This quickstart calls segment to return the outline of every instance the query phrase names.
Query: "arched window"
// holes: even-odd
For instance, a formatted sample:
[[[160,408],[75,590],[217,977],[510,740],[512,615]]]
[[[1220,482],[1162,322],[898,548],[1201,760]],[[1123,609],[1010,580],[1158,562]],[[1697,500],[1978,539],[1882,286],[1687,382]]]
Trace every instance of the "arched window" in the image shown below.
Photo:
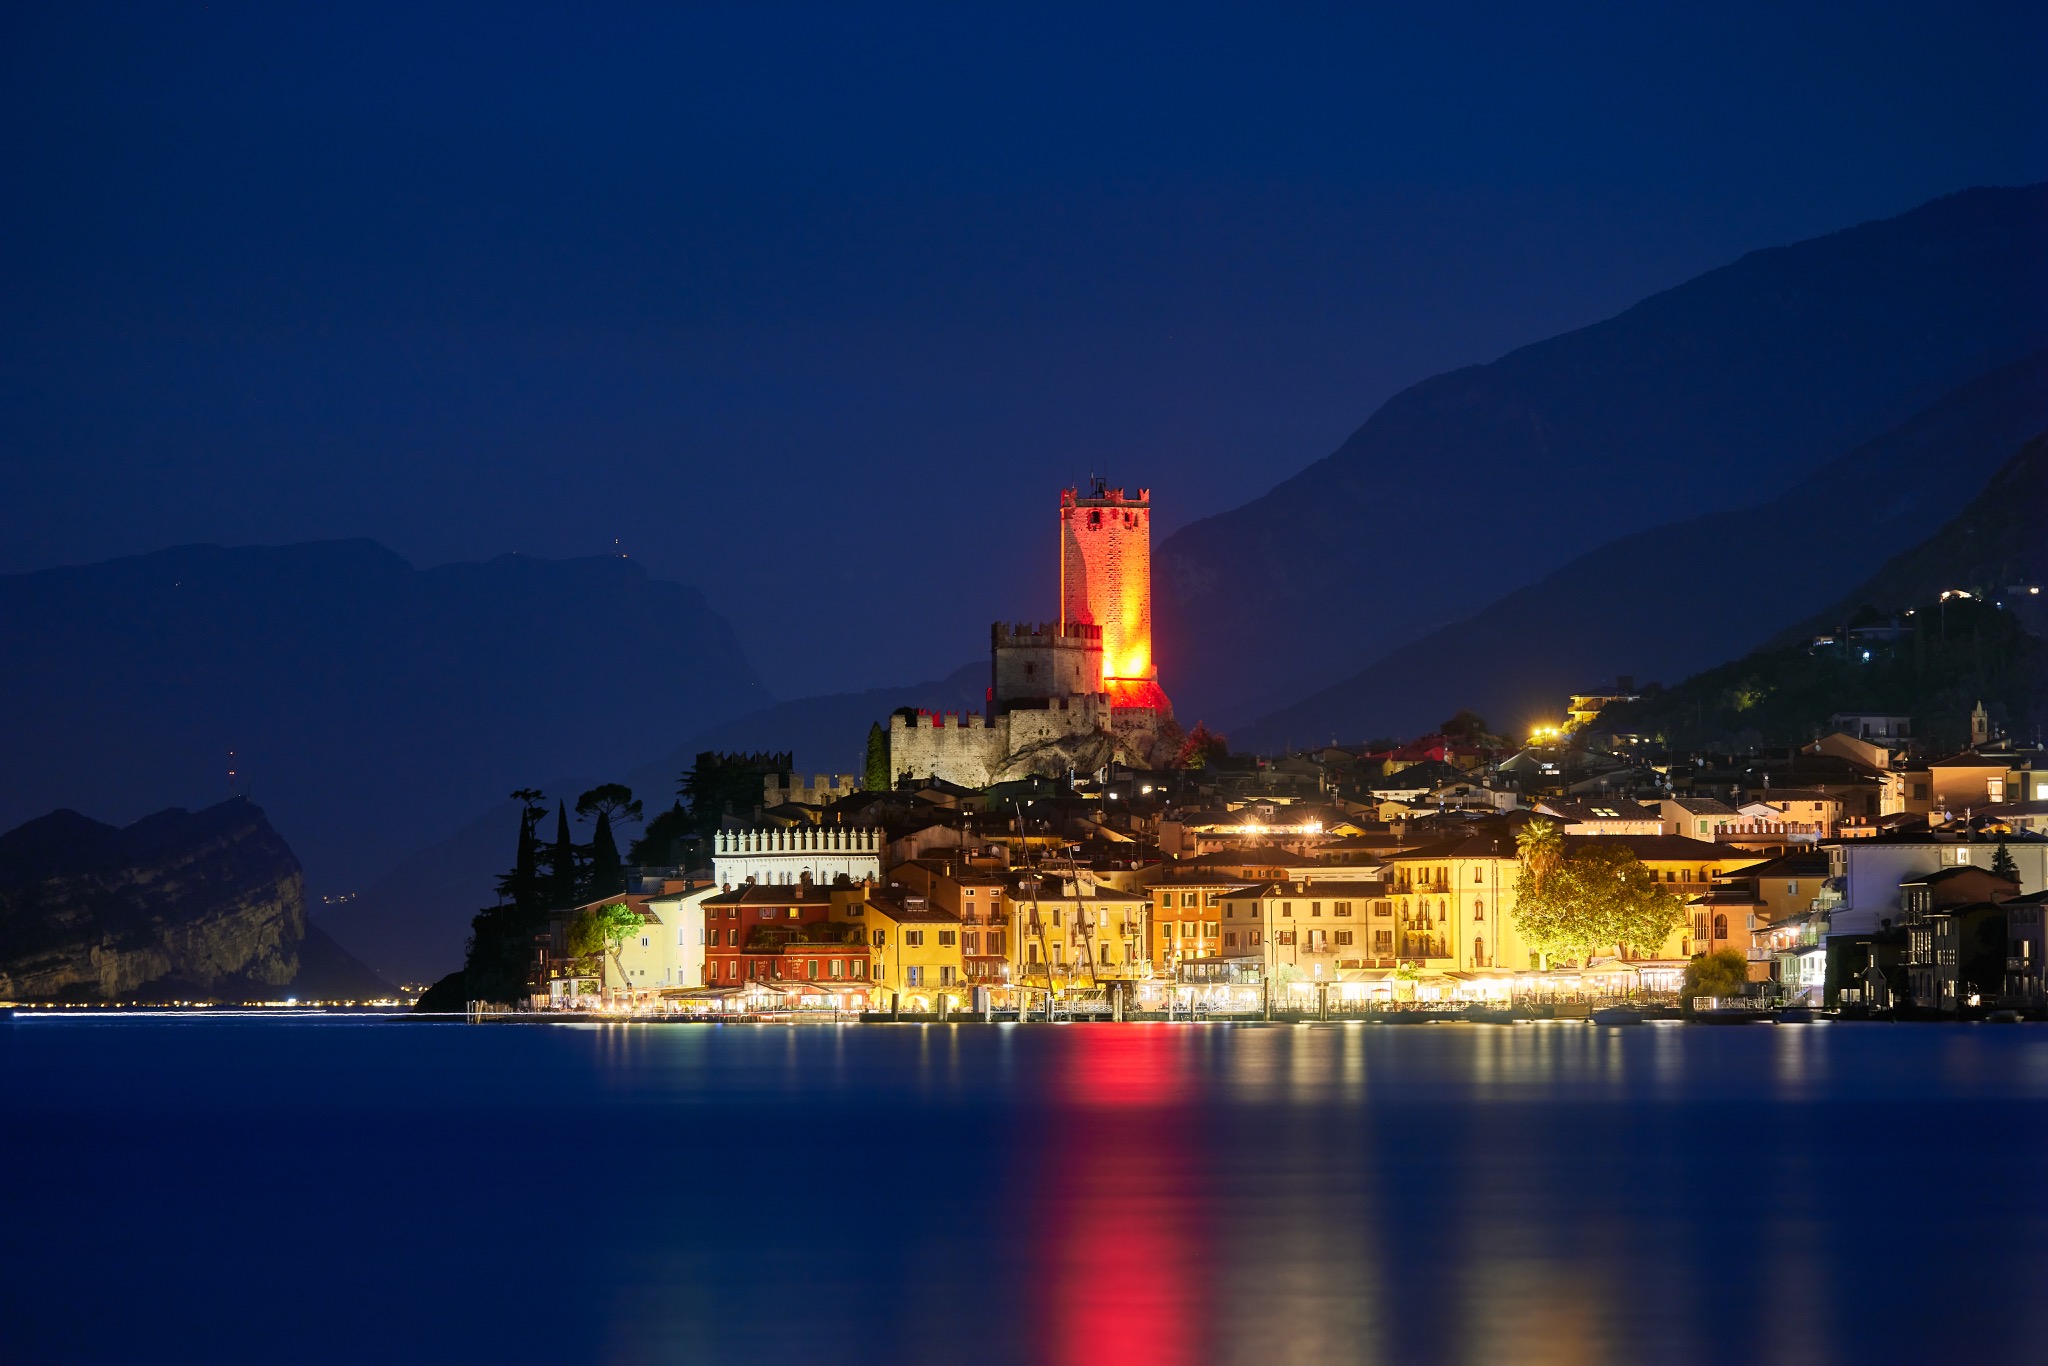
[[[1474,906],[1474,917],[1475,921],[1483,921],[1485,918],[1485,907],[1483,899],[1475,899]]]
[[[1713,918],[1713,937],[1718,940],[1728,938],[1727,918],[1725,914],[1716,914]]]
[[[1482,867],[1475,866],[1474,873],[1474,883],[1484,883],[1484,872]]]
[[[1473,966],[1482,967],[1486,966],[1485,949],[1483,937],[1475,937],[1473,941]]]

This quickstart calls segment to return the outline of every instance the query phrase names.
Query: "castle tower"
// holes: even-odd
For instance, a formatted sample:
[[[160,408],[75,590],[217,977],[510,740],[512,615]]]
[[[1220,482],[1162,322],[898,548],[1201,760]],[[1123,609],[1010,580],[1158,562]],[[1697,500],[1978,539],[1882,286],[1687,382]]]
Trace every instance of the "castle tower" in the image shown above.
[[[1159,685],[1152,650],[1150,603],[1150,514],[1148,489],[1139,489],[1133,498],[1097,479],[1086,497],[1069,488],[1061,496],[1061,626],[1084,624],[1101,628],[1103,688],[1118,708],[1146,708],[1163,715],[1172,709]]]

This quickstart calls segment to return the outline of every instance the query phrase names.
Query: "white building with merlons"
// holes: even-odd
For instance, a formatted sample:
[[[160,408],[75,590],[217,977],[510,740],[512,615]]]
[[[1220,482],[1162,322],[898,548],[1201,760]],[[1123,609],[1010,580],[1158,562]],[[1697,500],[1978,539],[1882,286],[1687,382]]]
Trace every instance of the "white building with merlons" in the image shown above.
[[[720,831],[714,839],[713,880],[722,887],[736,887],[750,882],[765,886],[800,884],[805,881],[829,886],[842,874],[854,881],[879,881],[886,839],[881,828],[864,826],[829,826],[808,828]]]

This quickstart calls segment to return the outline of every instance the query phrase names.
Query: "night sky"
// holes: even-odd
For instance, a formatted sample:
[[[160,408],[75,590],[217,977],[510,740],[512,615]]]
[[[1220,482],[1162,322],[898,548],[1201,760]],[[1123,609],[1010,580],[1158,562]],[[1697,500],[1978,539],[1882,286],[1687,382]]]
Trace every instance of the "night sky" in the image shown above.
[[[914,680],[978,658],[988,620],[1051,613],[1056,489],[1094,472],[1155,487],[1161,532],[1243,501],[1329,451],[1396,389],[1602,316],[1744,252],[1895,213],[1956,188],[2048,178],[2048,5],[1531,7],[1197,8],[344,6],[286,16],[280,6],[11,6],[0,33],[0,573],[206,540],[249,544],[366,534],[424,565],[514,551],[563,557],[626,550],[658,574],[698,584],[736,624],[770,687],[786,694]],[[920,604],[919,631],[877,629],[907,601]]]

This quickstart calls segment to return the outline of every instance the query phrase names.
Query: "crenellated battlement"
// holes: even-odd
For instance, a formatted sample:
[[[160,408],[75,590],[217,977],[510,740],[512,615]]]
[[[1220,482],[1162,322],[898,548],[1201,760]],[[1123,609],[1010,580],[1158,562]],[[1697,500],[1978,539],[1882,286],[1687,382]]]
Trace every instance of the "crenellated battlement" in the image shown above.
[[[714,856],[724,857],[759,854],[848,853],[877,854],[883,849],[884,833],[879,827],[857,826],[829,826],[786,829],[719,831],[714,836]]]
[[[1099,647],[1103,635],[1101,626],[1082,622],[1055,622],[1032,623],[994,623],[992,627],[992,643],[995,648],[1056,647],[1078,648]]]

